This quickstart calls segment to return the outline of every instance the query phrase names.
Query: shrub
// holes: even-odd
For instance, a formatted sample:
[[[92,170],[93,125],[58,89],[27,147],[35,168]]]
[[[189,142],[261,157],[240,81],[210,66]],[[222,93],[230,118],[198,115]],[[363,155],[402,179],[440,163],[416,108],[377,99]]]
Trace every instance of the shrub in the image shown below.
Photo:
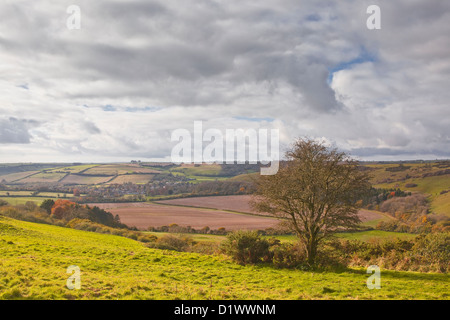
[[[211,255],[216,254],[220,252],[220,244],[212,242],[199,242],[191,246],[190,251],[192,252]]]
[[[306,256],[304,251],[299,244],[283,243],[279,243],[281,244],[276,244],[271,247],[272,257],[272,261],[274,266],[280,268],[294,268],[300,266],[306,262]]]
[[[140,235],[137,240],[144,243],[154,242],[157,241],[158,238],[156,236],[152,235],[144,234],[145,235]]]
[[[53,205],[54,207],[55,201],[51,199],[47,199],[43,201],[40,206],[42,209],[46,210],[46,211],[50,216],[51,212]]]
[[[418,236],[415,240],[414,247],[413,245],[411,255],[415,262],[424,265],[430,265],[437,269],[436,271],[444,272],[448,272],[450,269],[449,261],[450,261],[450,233],[430,233],[432,234],[422,235]]]
[[[432,233],[421,235],[412,240],[392,240],[375,243],[367,243],[355,240],[338,240],[328,243],[333,249],[335,255],[339,256],[339,262],[346,265],[364,267],[374,264],[387,269],[410,271],[433,272],[448,272],[450,268],[448,261],[450,261],[450,234],[446,233]],[[327,254],[327,258],[332,257],[332,254]]]
[[[184,251],[188,251],[189,247],[195,244],[195,243],[191,238],[185,237],[181,237],[170,235],[165,235],[164,237],[158,238],[156,242],[149,243],[147,246],[153,248],[164,249],[169,250],[180,251],[180,252]]]
[[[270,261],[271,255],[269,249],[270,245],[268,241],[264,239],[255,231],[236,231],[228,234],[227,239],[223,242],[221,247],[224,253],[232,257],[233,260],[240,264],[255,264],[264,261]]]

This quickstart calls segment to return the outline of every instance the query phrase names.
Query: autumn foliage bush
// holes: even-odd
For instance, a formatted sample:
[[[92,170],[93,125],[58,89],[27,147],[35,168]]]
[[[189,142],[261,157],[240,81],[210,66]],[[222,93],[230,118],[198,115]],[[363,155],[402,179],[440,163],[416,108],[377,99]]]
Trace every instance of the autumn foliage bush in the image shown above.
[[[340,240],[329,242],[328,245],[333,249],[343,265],[365,267],[372,265],[377,265],[382,268],[388,269],[408,271],[435,272],[439,272],[446,273],[450,271],[450,233],[431,233],[429,234],[422,234],[411,240],[393,240],[381,242],[364,242],[356,240]]]
[[[280,243],[278,240],[278,243],[272,243],[270,250],[272,254],[272,262],[275,267],[280,268],[295,268],[303,265],[306,263],[307,259],[304,249],[300,245],[299,243]]]
[[[226,239],[221,245],[223,252],[232,257],[233,260],[240,264],[254,264],[265,261],[271,261],[271,254],[269,250],[270,244],[267,240],[262,238],[256,231],[235,231],[228,234]]]

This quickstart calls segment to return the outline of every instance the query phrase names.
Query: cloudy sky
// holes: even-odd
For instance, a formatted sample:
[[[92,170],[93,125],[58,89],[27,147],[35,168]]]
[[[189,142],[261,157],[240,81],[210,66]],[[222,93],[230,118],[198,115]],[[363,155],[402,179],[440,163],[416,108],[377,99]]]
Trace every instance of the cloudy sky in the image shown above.
[[[0,162],[30,162],[79,161],[88,162],[169,159],[174,143],[170,141],[172,131],[179,128],[193,130],[193,121],[203,121],[203,128],[230,129],[279,129],[282,147],[297,137],[306,136],[324,139],[362,160],[423,159],[450,158],[450,0],[349,0],[345,1],[303,0],[238,0],[84,1],[2,0],[0,7]],[[373,4],[381,7],[381,30],[369,30],[366,25],[368,6]],[[77,4],[81,11],[81,29],[67,29],[67,7]]]

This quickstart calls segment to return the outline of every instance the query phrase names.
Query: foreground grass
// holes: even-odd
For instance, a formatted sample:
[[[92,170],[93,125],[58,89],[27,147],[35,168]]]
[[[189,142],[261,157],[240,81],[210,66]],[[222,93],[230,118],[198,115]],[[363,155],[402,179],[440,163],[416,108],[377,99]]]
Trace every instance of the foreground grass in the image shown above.
[[[276,269],[270,266],[239,266],[223,256],[210,256],[191,253],[181,253],[147,248],[141,243],[122,237],[87,232],[47,225],[36,224],[0,217],[0,299],[7,299],[449,299],[449,276],[444,274],[430,274],[407,272],[381,271],[381,290],[370,290],[365,286],[368,276],[363,269],[353,269],[343,272],[315,272],[294,270]],[[66,280],[70,275],[65,272],[70,265],[78,265],[81,270],[81,290],[70,290],[66,288]]]

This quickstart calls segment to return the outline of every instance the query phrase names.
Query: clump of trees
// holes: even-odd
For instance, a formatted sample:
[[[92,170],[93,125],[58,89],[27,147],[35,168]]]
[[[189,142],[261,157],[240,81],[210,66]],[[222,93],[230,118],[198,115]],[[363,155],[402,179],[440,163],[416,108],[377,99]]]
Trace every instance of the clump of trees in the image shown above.
[[[387,188],[389,189],[381,188],[375,188],[371,187],[369,191],[361,198],[362,205],[368,209],[374,209],[378,210],[380,205],[385,201],[390,199],[411,196],[411,192],[405,192],[398,188]]]
[[[81,205],[77,203],[67,200],[59,199],[54,201],[52,206],[50,210],[50,217],[57,220],[61,220],[68,221],[77,218],[81,219],[85,219],[108,226],[112,227],[121,228],[126,228],[127,226],[121,223],[118,215],[114,216],[114,215],[96,206],[92,207],[85,205]],[[45,201],[41,204],[41,208],[44,208],[48,214],[49,207],[53,200]]]
[[[406,166],[402,164],[400,164],[396,167],[388,167],[384,170],[390,172],[399,172],[408,170],[412,167],[410,166]]]

